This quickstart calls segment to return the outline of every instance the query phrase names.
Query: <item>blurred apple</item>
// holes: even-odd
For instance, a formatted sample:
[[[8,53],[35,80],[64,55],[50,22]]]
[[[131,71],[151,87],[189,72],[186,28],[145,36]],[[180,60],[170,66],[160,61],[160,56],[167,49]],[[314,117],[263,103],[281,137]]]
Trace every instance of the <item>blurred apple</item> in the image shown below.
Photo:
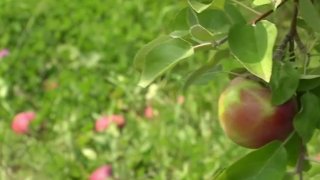
[[[116,124],[118,128],[123,128],[125,125],[125,118],[121,115],[111,115],[109,116],[103,116],[96,120],[95,126],[95,130],[98,132],[102,132],[109,127],[112,123]]]
[[[109,165],[103,165],[92,172],[89,178],[89,180],[107,180],[111,178],[112,176],[112,167]]]
[[[1,50],[0,51],[0,59],[5,57],[9,55],[9,50],[7,49],[3,49]]]
[[[238,77],[231,81],[231,82],[223,92],[219,99],[219,119],[223,129],[229,138],[238,144],[245,147],[252,148],[258,148],[274,140],[284,140],[293,130],[293,119],[297,111],[297,103],[295,98],[290,99],[289,101],[279,106],[272,105],[271,100],[271,90],[252,80],[247,79],[240,77]]]
[[[154,111],[153,107],[149,105],[149,106],[146,107],[144,111],[144,116],[148,119],[153,119],[154,115]]]
[[[108,128],[108,127],[111,123],[111,121],[109,117],[105,116],[102,117],[97,120],[96,121],[95,125],[95,129],[97,132],[101,132]]]
[[[123,128],[125,125],[125,118],[121,115],[111,115],[110,118],[112,122],[116,124],[119,128]]]
[[[33,120],[35,119],[36,115],[34,112],[28,111],[30,112],[23,112],[19,113],[13,118],[12,125],[12,130],[17,134],[26,134],[28,131],[29,123]]]

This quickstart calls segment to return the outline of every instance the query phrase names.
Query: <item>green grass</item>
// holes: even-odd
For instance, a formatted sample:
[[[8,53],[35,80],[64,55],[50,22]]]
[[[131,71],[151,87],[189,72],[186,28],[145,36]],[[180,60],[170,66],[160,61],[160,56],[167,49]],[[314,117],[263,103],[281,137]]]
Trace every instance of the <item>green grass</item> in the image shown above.
[[[0,5],[0,49],[8,48],[11,54],[0,61],[0,179],[86,179],[94,169],[104,164],[112,164],[116,178],[123,179],[196,179],[212,179],[215,173],[240,157],[247,151],[231,143],[222,133],[216,117],[218,95],[226,79],[204,86],[189,89],[185,95],[186,99],[185,104],[179,105],[175,99],[183,93],[180,89],[187,71],[177,71],[169,77],[159,80],[146,90],[136,86],[140,75],[133,68],[133,57],[141,46],[166,31],[166,26],[174,14],[186,4],[182,1],[178,3],[172,0],[155,1],[141,0],[128,1],[120,0],[112,1],[96,0],[62,1],[46,0],[1,0]],[[27,110],[37,111],[37,118],[32,125],[30,136],[16,135],[11,131],[11,120],[16,113]],[[113,126],[103,133],[95,133],[93,130],[95,119],[103,114],[123,114],[128,122],[122,131]],[[158,114],[152,121],[143,117],[143,109],[147,104],[151,104]],[[191,68],[199,65],[199,61],[205,60],[206,55],[193,58],[179,65]],[[53,83],[59,84],[57,88],[52,90],[48,87]]]

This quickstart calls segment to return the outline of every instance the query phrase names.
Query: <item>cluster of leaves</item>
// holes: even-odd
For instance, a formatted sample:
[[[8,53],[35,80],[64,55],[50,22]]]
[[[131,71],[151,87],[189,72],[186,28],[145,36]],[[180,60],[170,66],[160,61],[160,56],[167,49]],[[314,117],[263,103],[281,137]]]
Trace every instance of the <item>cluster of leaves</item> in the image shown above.
[[[141,72],[139,85],[145,87],[169,70],[173,69],[178,63],[199,53],[207,52],[207,61],[198,69],[194,69],[186,79],[184,87],[199,83],[207,82],[211,80],[216,81],[220,75],[229,76],[238,76],[244,73],[253,75],[272,89],[272,101],[276,106],[284,103],[294,96],[299,99],[300,109],[294,120],[295,133],[282,143],[275,142],[249,154],[232,165],[219,175],[217,179],[279,179],[293,177],[295,173],[285,175],[289,167],[294,168],[294,171],[301,175],[302,171],[311,169],[308,165],[304,165],[307,157],[306,147],[314,134],[320,127],[320,113],[317,109],[320,105],[320,63],[319,59],[320,45],[319,41],[320,35],[320,5],[319,1],[279,0],[274,1],[268,0],[259,0],[242,2],[234,0],[218,0],[212,1],[188,0],[188,6],[181,10],[170,25],[171,31],[168,35],[163,35],[148,43],[138,51],[135,57],[135,68]],[[290,10],[286,20],[282,22],[276,19],[283,14]],[[278,14],[267,20],[272,13]],[[271,9],[261,14],[260,10]],[[252,13],[256,18],[252,19]],[[285,22],[291,22],[289,26]]]

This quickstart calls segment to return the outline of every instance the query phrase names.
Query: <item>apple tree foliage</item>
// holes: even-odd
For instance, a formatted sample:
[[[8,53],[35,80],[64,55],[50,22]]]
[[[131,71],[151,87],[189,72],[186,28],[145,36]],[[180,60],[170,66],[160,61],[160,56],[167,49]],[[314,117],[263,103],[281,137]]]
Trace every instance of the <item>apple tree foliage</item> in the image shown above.
[[[299,110],[294,119],[294,132],[283,142],[274,141],[244,156],[217,174],[215,179],[251,179],[268,180],[304,178],[308,173],[311,163],[308,162],[308,152],[307,145],[314,134],[320,127],[320,45],[319,41],[320,35],[320,2],[316,0],[195,0],[186,0],[186,6],[178,12],[170,24],[171,32],[165,35],[161,35],[145,45],[137,53],[134,60],[134,66],[141,74],[139,85],[145,87],[183,61],[187,61],[197,53],[206,53],[208,61],[199,68],[194,70],[185,80],[185,88],[197,83],[205,78],[214,81],[222,74],[230,76],[236,76],[246,73],[268,85],[272,91],[272,104],[279,105],[296,96],[299,100]]]

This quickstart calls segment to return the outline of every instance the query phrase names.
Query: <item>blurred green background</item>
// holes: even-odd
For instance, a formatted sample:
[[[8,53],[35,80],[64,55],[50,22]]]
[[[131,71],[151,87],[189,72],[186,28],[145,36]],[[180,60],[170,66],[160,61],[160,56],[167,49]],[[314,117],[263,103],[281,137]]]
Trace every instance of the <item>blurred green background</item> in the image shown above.
[[[122,0],[109,1],[105,0],[80,0],[76,1],[64,0],[0,0],[0,49],[9,49],[10,55],[0,60],[0,179],[8,180],[33,179],[37,180],[56,179],[87,179],[92,171],[103,164],[111,164],[114,170],[114,177],[121,180],[130,179],[212,179],[214,174],[240,157],[247,151],[235,145],[222,134],[216,116],[218,95],[227,79],[189,89],[184,95],[181,89],[185,76],[192,70],[206,60],[207,55],[201,54],[180,64],[171,75],[159,79],[145,90],[137,86],[139,73],[133,69],[133,59],[135,54],[145,43],[166,32],[166,27],[177,12],[186,5],[185,1],[161,0],[163,1],[137,0],[128,1]],[[29,110],[35,111],[38,117],[32,124],[30,135],[15,135],[11,129],[11,121],[16,113]],[[102,133],[93,132],[95,121],[102,114],[122,114],[126,120],[126,126],[120,130],[112,126]],[[144,117],[143,111],[146,106],[153,106],[156,116],[151,120]],[[186,99],[182,105],[176,100],[182,96]]]

